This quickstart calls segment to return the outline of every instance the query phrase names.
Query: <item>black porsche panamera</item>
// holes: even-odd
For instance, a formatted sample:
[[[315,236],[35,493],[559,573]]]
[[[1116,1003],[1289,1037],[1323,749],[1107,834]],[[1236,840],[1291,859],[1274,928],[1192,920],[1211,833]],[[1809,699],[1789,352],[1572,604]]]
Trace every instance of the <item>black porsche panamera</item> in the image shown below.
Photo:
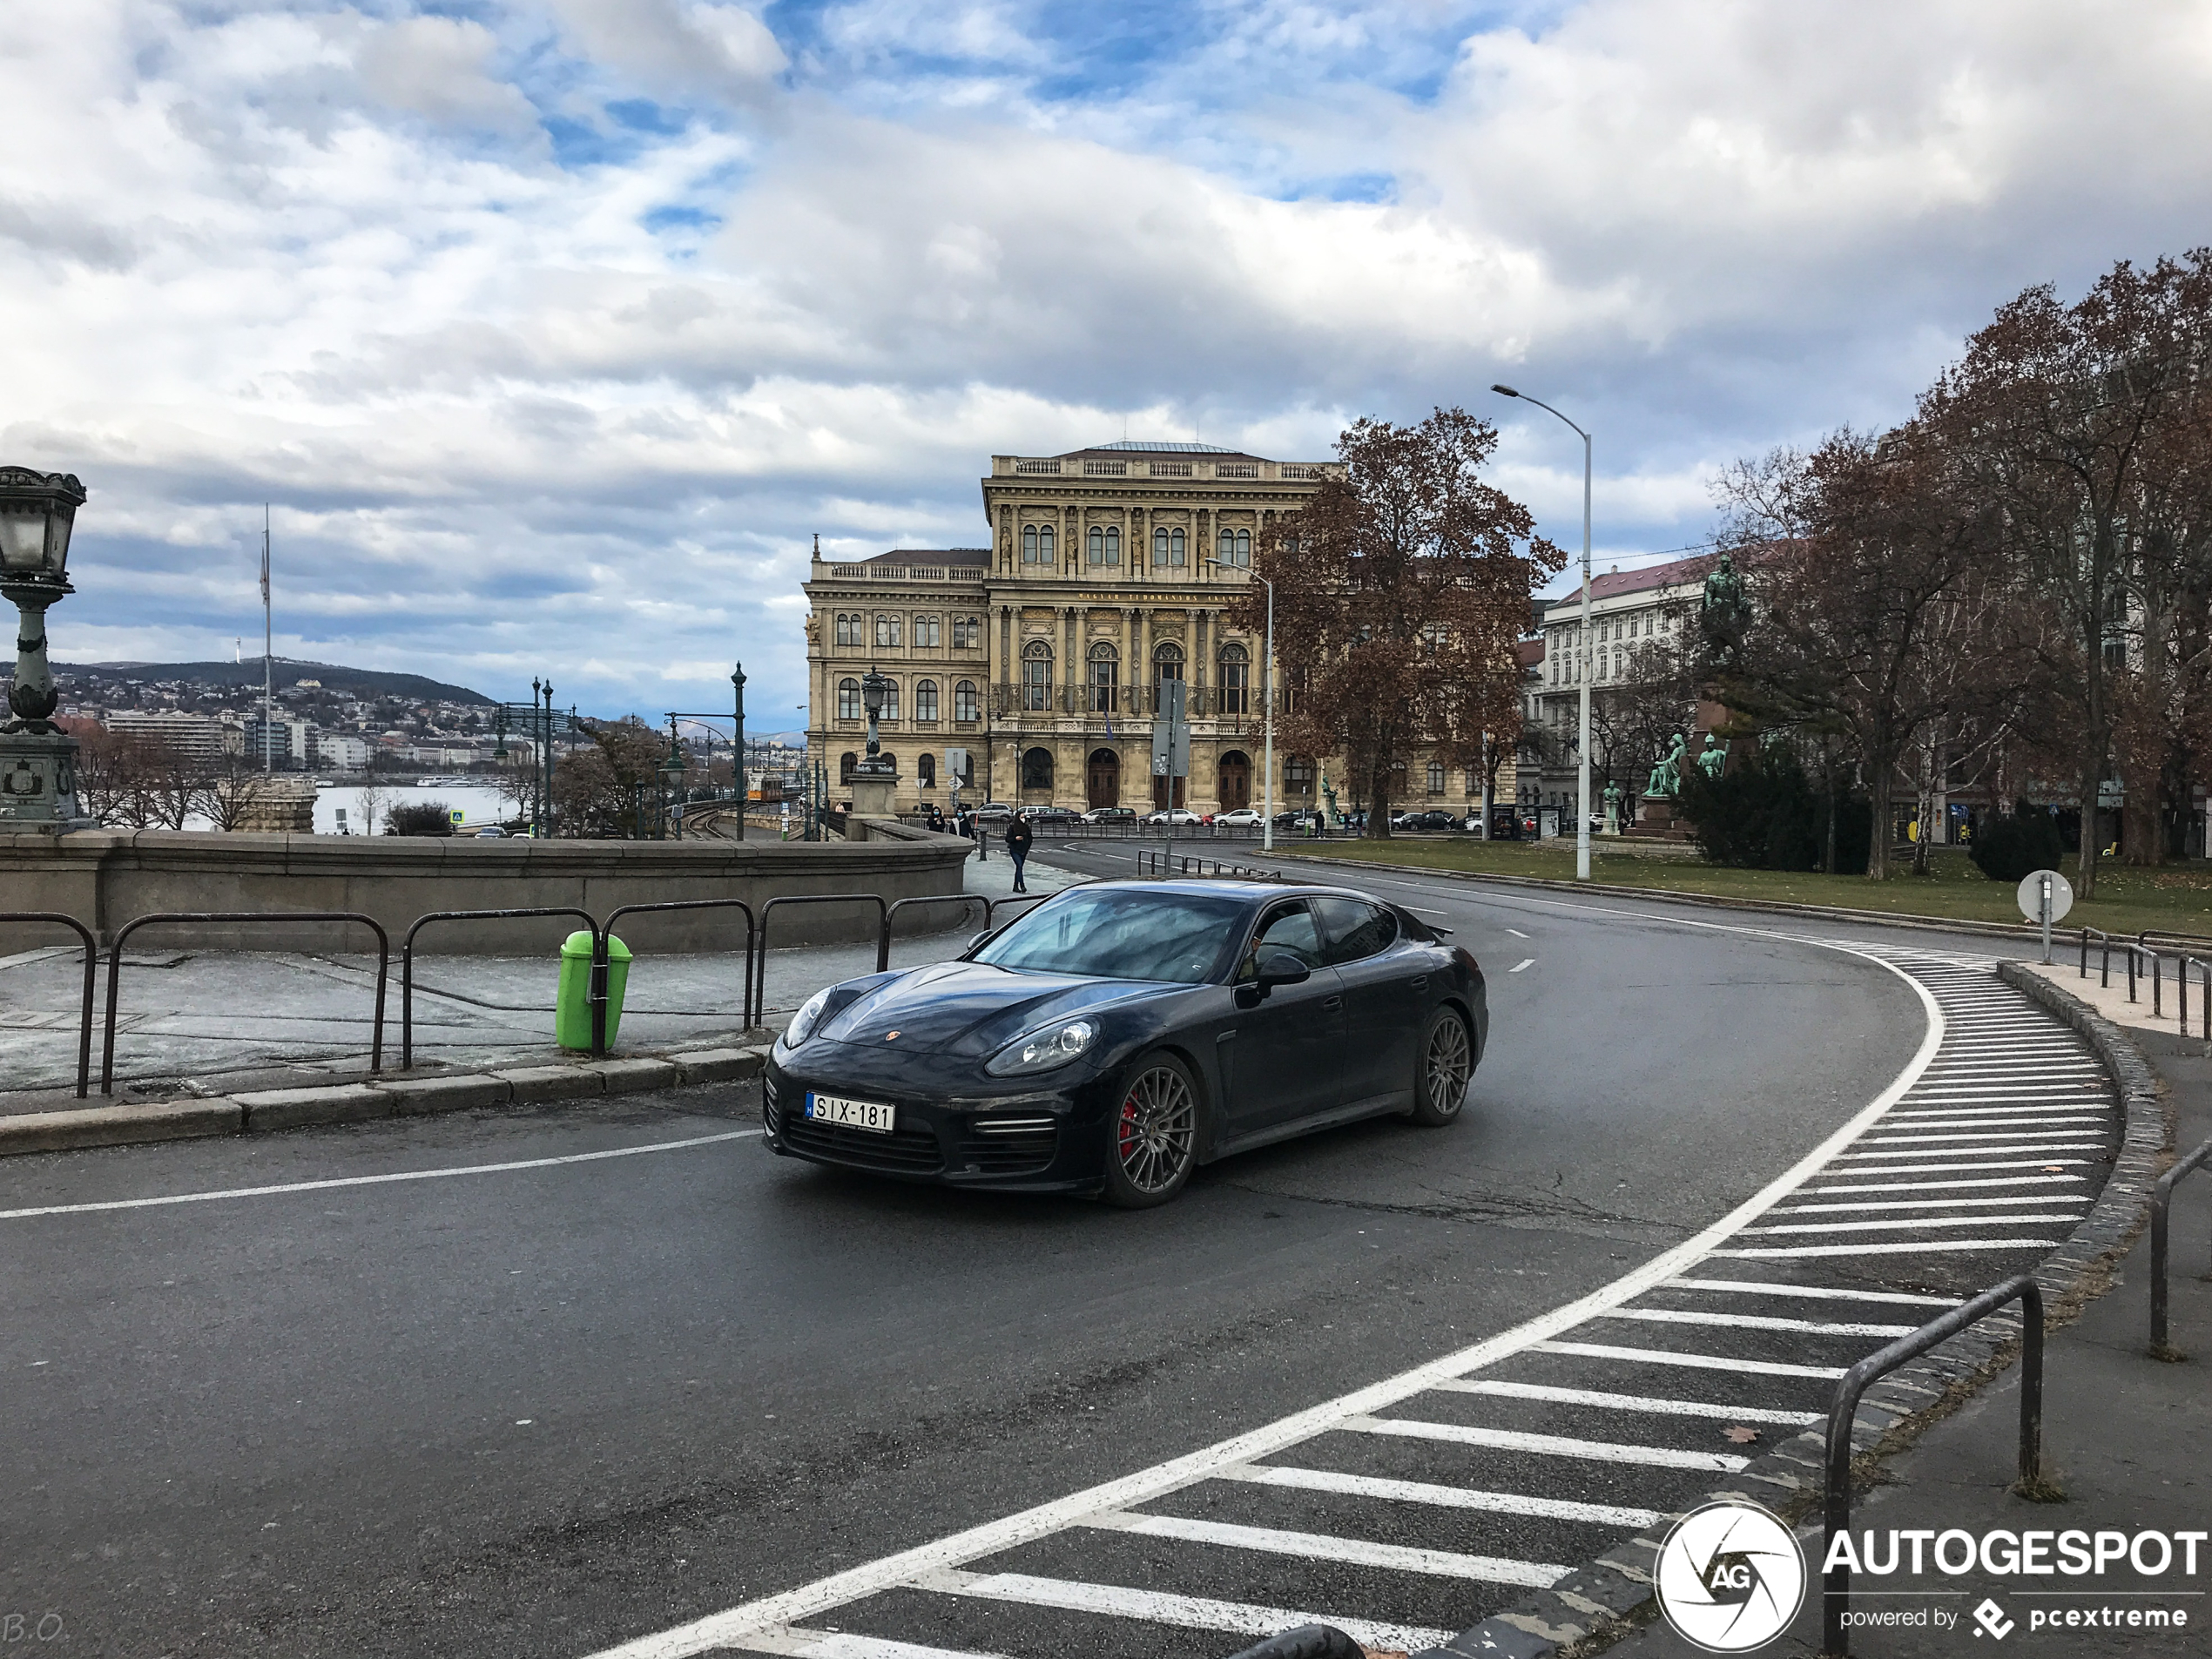
[[[1345,888],[1221,880],[1085,884],[1065,891],[974,941],[958,960],[846,981],[811,998],[776,1043],[766,1072],[764,1108],[767,1144],[779,1154],[898,1177],[1006,1190],[1095,1194],[1126,1208],[1163,1204],[1179,1192],[1197,1164],[1327,1126],[1393,1113],[1432,1127],[1455,1120],[1487,1037],[1486,982],[1474,959],[1404,909]]]

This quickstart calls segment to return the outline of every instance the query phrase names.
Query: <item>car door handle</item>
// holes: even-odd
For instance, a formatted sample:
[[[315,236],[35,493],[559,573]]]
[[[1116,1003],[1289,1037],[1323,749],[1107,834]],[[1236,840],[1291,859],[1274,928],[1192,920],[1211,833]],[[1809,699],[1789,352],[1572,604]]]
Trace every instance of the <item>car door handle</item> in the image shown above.
[[[1344,1004],[1344,997],[1340,995],[1333,995],[1324,998],[1321,1007],[1325,1011],[1339,1011]]]
[[[1417,992],[1425,991],[1428,983],[1428,977],[1425,974],[1415,978],[1411,981],[1409,988],[1413,991]]]

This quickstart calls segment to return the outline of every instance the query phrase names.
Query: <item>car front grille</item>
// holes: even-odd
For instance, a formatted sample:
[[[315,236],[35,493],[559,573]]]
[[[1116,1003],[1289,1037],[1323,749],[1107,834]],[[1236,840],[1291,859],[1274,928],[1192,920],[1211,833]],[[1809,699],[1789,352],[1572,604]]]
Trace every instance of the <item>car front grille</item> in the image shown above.
[[[1049,1165],[1056,1153],[1059,1120],[1049,1115],[975,1119],[961,1142],[955,1163],[963,1172],[1008,1175],[1037,1173]]]
[[[904,1123],[889,1134],[822,1123],[794,1113],[786,1121],[780,1132],[786,1145],[805,1154],[853,1167],[887,1172],[934,1174],[943,1167],[943,1155],[935,1132],[925,1123]]]

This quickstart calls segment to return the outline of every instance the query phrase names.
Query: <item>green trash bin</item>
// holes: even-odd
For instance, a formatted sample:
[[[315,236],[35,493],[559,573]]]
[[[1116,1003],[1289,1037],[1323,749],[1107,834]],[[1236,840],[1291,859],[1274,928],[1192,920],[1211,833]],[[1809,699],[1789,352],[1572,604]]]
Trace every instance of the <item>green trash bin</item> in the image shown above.
[[[556,1036],[559,1047],[589,1053],[592,1047],[592,1019],[589,996],[594,934],[587,929],[571,933],[562,945],[556,1001]],[[615,1044],[624,1003],[628,968],[633,954],[621,940],[609,936],[604,1042],[610,1052]]]

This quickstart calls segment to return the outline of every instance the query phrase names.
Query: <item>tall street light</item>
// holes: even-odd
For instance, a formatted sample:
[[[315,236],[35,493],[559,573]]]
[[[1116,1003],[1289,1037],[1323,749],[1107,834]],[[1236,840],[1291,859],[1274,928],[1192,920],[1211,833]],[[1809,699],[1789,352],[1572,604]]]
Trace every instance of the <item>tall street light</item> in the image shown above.
[[[1580,685],[1576,879],[1591,880],[1591,842],[1589,825],[1591,808],[1591,662],[1590,652],[1592,604],[1591,554],[1592,445],[1590,434],[1551,406],[1502,384],[1494,384],[1491,389],[1502,395],[1528,401],[1559,418],[1582,438],[1585,450],[1585,478],[1581,599],[1581,628],[1575,662]]]
[[[1264,722],[1263,826],[1263,850],[1272,851],[1272,698],[1271,695],[1273,583],[1244,565],[1225,566],[1220,559],[1209,557],[1204,561],[1207,565],[1243,570],[1250,579],[1261,582],[1267,590],[1266,617],[1262,670],[1262,691]]]
[[[78,806],[75,776],[77,744],[52,718],[59,702],[47,659],[46,610],[74,590],[65,574],[75,509],[86,501],[86,493],[76,475],[0,466],[0,592],[19,610],[15,672],[0,730],[0,826],[10,830],[57,833],[88,826]]]

